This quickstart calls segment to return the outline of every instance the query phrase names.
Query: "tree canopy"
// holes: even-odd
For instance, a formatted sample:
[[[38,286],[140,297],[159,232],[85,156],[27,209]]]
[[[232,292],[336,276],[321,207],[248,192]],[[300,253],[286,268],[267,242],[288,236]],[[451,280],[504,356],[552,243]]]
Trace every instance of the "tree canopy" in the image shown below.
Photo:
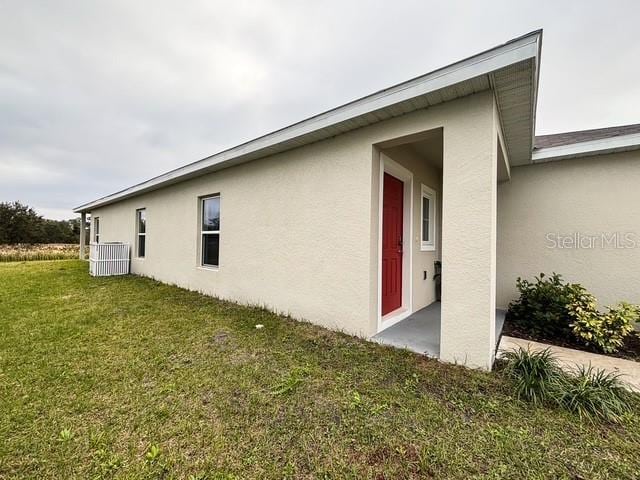
[[[0,244],[35,243],[79,243],[80,218],[59,221],[44,218],[32,208],[19,202],[0,202]]]

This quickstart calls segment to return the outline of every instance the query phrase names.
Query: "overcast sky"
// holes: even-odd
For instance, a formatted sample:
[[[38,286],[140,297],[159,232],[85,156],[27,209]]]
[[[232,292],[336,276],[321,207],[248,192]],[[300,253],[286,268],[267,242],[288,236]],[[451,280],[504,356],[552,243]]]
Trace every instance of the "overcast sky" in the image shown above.
[[[430,71],[539,28],[544,28],[537,130],[539,134],[640,122],[640,8],[637,1],[379,1],[251,1],[70,1],[0,0],[0,201],[21,200],[49,218],[71,218],[73,207],[380,89]]]

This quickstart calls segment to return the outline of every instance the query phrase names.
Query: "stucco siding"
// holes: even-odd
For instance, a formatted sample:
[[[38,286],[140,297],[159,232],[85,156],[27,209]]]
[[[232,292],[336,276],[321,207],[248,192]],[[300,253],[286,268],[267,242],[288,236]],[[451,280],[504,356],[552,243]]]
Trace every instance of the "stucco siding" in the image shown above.
[[[378,262],[379,157],[375,145],[400,137],[438,128],[462,130],[480,112],[492,108],[492,93],[487,91],[375,124],[323,141],[193,179],[91,211],[101,219],[101,241],[122,241],[134,243],[136,208],[147,208],[147,254],[144,260],[132,259],[132,272],[209,294],[243,303],[258,304],[321,325],[369,337],[377,332],[379,315]],[[198,268],[198,196],[221,194],[220,268],[216,271]],[[455,142],[468,144],[464,151],[470,151],[486,130],[474,129],[467,135],[457,135]]]
[[[132,272],[239,302],[261,305],[333,328],[341,328],[353,333],[366,334],[368,297],[368,230],[370,154],[348,134],[329,142],[324,142],[204,176],[96,210],[92,214],[100,217],[101,241],[124,241],[134,244],[136,208],[147,208],[146,259],[132,258]],[[221,203],[220,265],[218,271],[199,268],[199,197],[220,193]]]
[[[484,108],[471,112],[454,128],[444,130],[443,186],[442,255],[443,266],[440,357],[444,360],[487,369],[491,368],[495,346],[496,219],[498,146],[498,119],[494,101],[491,97],[485,99]]]
[[[596,295],[601,305],[612,304],[622,300],[640,303],[640,152],[636,151],[511,168],[511,181],[500,185],[498,189],[498,222],[497,263],[498,269],[497,294],[499,306],[504,307],[518,295],[515,286],[516,277],[532,278],[541,272],[562,274],[568,281],[581,283]],[[580,236],[580,249],[575,246],[576,234]],[[607,239],[617,240],[619,245],[607,244]],[[607,236],[603,243],[602,235]]]

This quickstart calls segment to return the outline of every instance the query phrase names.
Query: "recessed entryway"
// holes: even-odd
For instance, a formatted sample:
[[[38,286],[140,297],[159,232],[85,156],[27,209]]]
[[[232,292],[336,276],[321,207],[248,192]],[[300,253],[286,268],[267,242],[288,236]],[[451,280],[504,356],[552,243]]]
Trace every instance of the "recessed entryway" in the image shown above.
[[[378,228],[378,274],[377,333],[388,328],[420,309],[438,300],[435,264],[440,264],[440,232],[441,212],[443,131],[441,127],[425,131],[389,140],[375,146],[374,155],[379,155],[378,162],[379,167]]]

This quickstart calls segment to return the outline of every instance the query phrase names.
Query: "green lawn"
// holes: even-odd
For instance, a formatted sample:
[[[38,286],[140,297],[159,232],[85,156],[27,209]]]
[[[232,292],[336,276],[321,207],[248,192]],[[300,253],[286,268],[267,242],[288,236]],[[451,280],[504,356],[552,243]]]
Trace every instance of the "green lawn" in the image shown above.
[[[640,417],[634,416],[621,425],[590,425],[563,411],[531,407],[513,400],[500,375],[467,370],[315,327],[257,309],[242,307],[138,277],[90,278],[87,264],[77,261],[0,264],[0,478],[361,478],[612,478],[637,478],[640,471]],[[148,453],[152,446],[160,448],[155,457]]]

